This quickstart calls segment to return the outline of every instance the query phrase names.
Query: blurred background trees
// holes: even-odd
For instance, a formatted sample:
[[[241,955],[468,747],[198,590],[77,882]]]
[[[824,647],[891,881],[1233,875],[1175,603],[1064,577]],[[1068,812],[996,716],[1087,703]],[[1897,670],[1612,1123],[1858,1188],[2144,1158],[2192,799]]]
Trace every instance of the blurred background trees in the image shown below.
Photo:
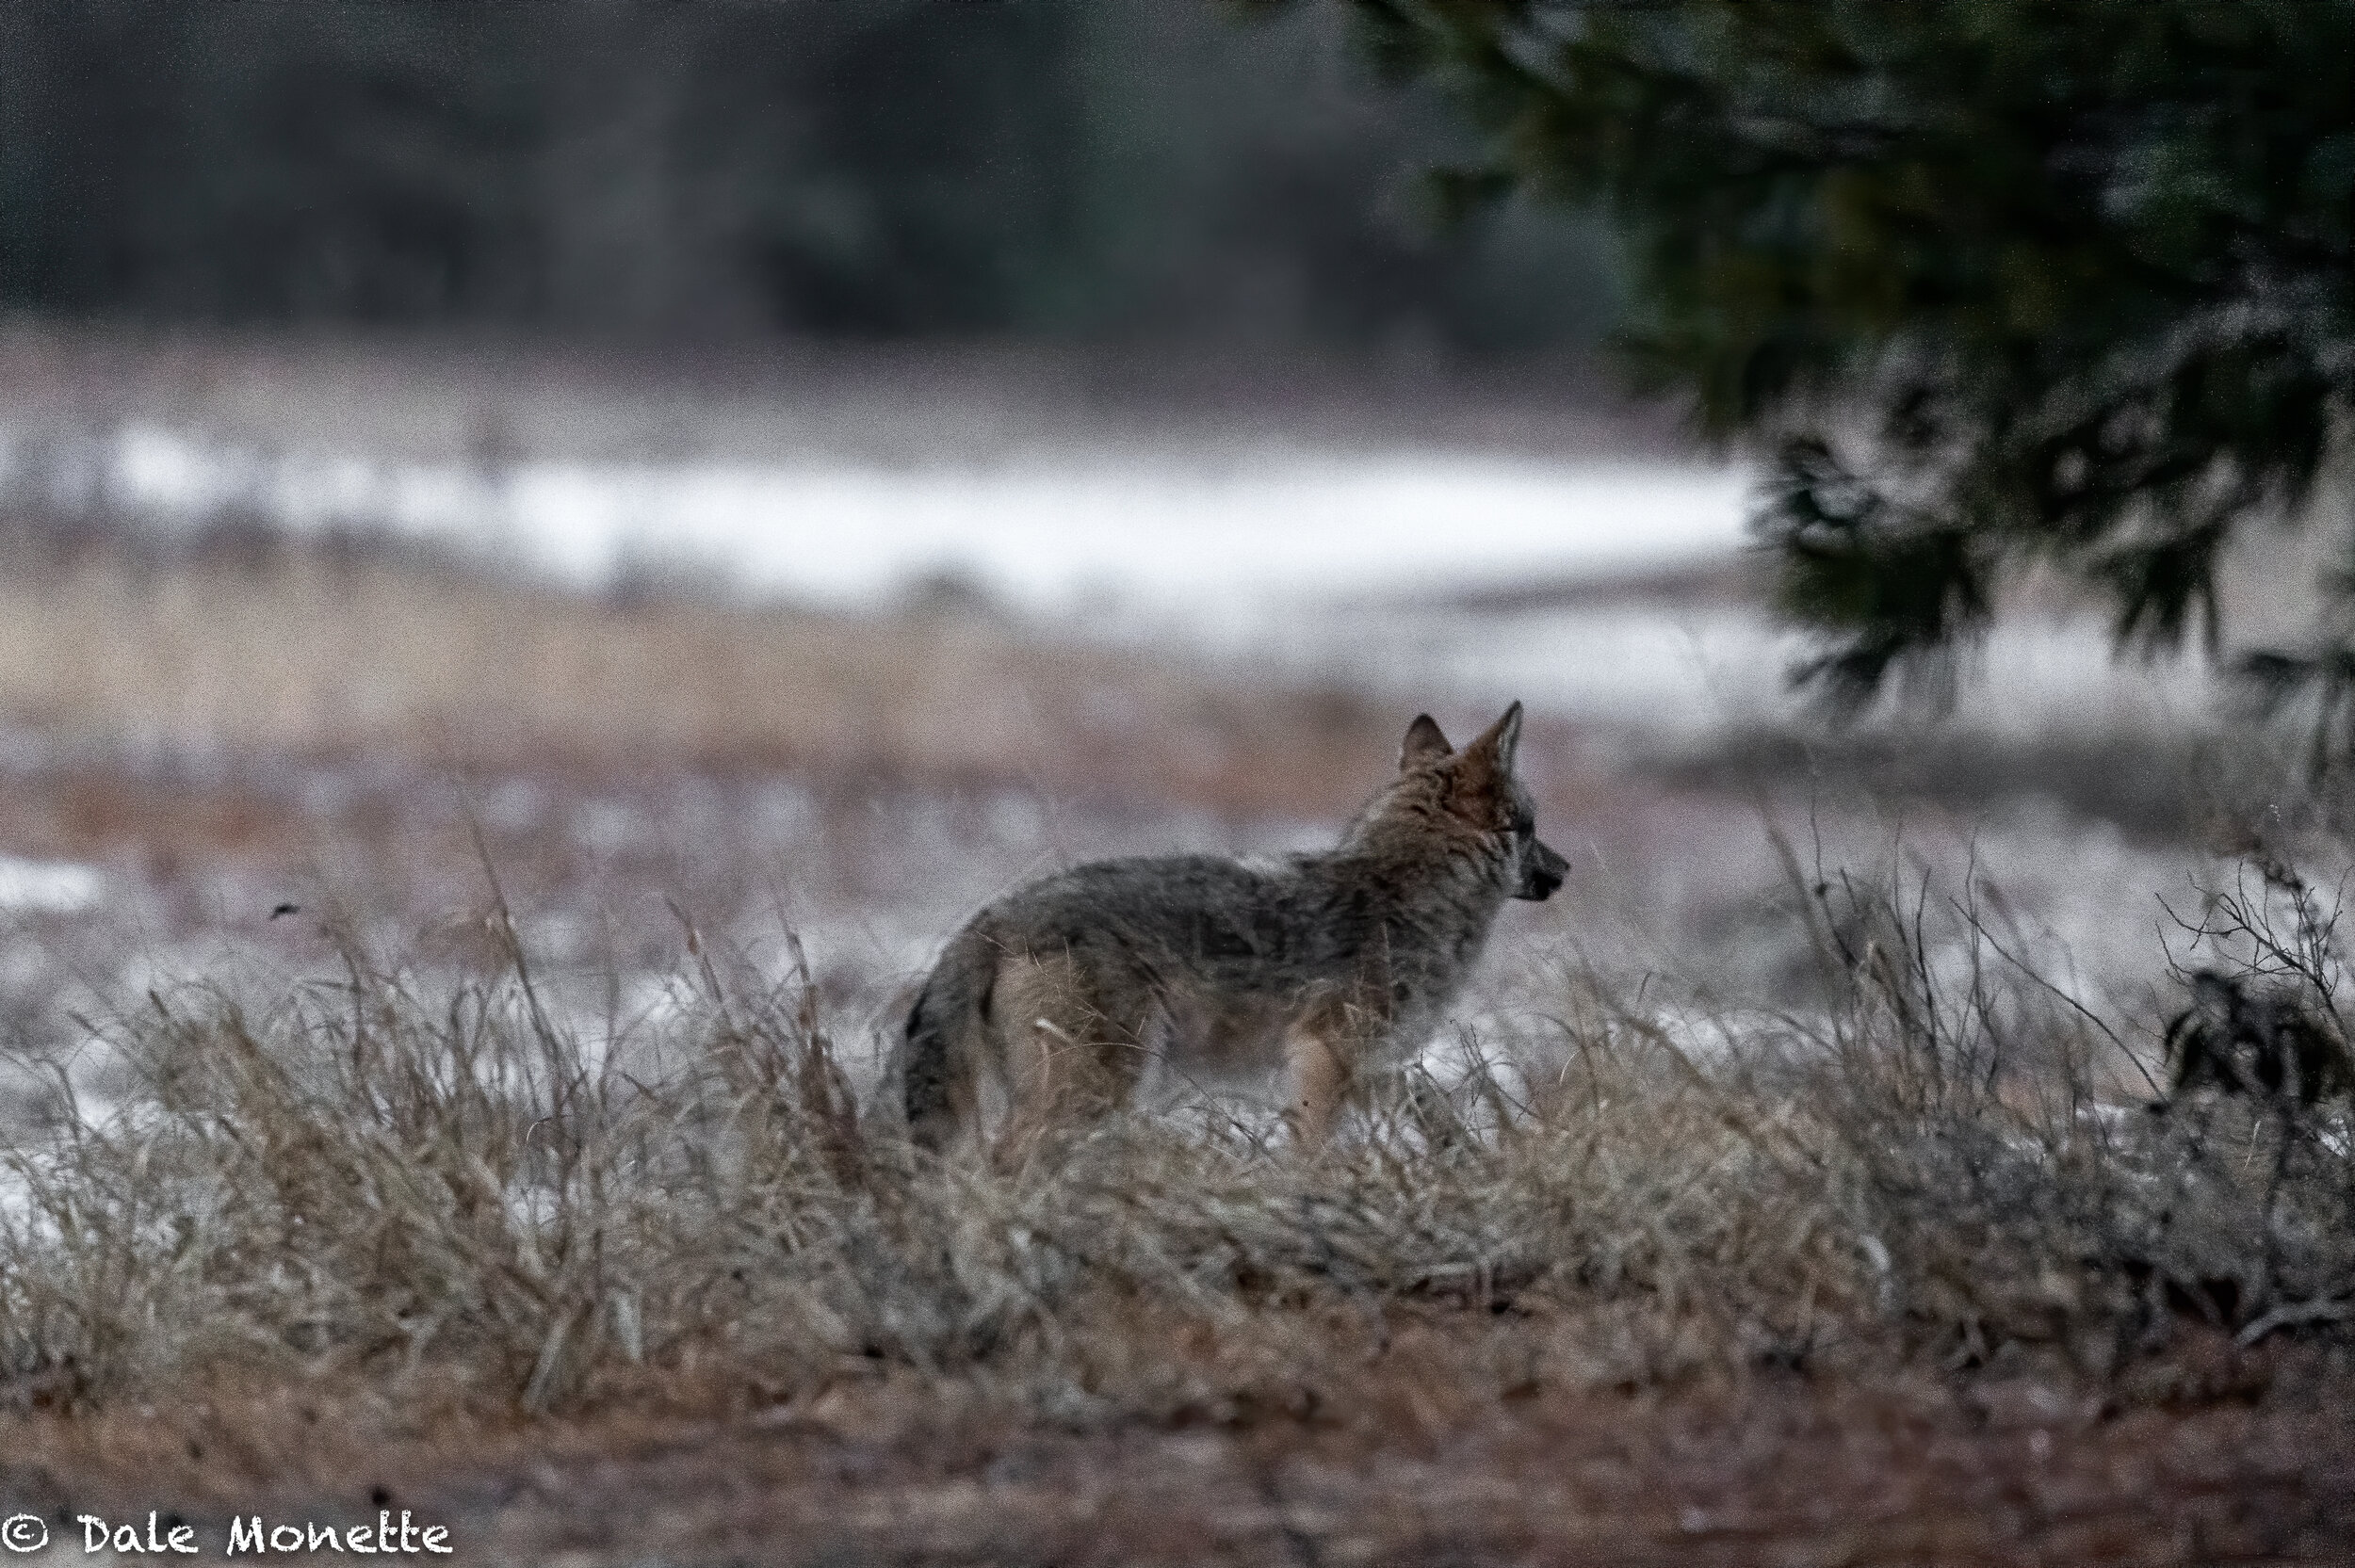
[[[2010,580],[2049,570],[2107,597],[2120,645],[2161,648],[2217,628],[2217,564],[2249,518],[2296,514],[2334,461],[2355,376],[2355,0],[587,0],[489,7],[433,0],[20,0],[0,10],[0,311],[153,323],[495,328],[528,334],[1043,341],[1474,356],[1581,353],[1615,331],[1646,373],[1769,463],[1757,522],[1782,562],[1782,605],[1829,635],[1806,674],[1851,703],[1984,627]],[[2355,735],[2354,607],[2315,643],[2245,663],[2266,699]]]
[[[2295,514],[2341,446],[2355,392],[2355,4],[2347,0],[2007,0],[1920,6],[1870,0],[1355,0],[1374,52],[1399,78],[1444,85],[1468,108],[1484,142],[1451,183],[1470,198],[1530,189],[1606,214],[1628,246],[1631,346],[1654,376],[1691,394],[1705,424],[1773,455],[1757,525],[1781,552],[1784,606],[1831,636],[1806,673],[1851,702],[1984,625],[2006,579],[2046,566],[2108,598],[2120,645],[2171,646],[2195,628],[2216,642],[2217,563],[2234,531],[2251,519]],[[2355,659],[2324,652],[2254,656],[2243,671],[2276,707],[2314,699],[2322,729],[2355,729]]]
[[[569,0],[569,4],[479,6],[431,0],[276,0],[155,5],[144,0],[23,0],[0,12],[0,308],[157,322],[491,324],[532,331],[692,335],[772,331],[864,336],[1194,337],[1340,348],[1412,343],[1448,353],[1576,348],[1600,332],[1614,305],[1607,249],[1594,226],[1510,213],[1478,230],[1440,233],[1414,202],[1413,172],[1469,145],[1432,96],[1381,91],[1346,47],[1340,12],[1322,7],[1237,28],[1232,11],[1192,0]]]

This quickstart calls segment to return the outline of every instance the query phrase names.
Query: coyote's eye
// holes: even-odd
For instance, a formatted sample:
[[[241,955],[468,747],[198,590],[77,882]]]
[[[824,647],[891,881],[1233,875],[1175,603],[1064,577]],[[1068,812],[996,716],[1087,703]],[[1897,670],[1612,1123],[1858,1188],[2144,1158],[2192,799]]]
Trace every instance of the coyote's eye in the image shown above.
[[[1524,841],[1534,837],[1535,824],[1534,807],[1526,799],[1517,799],[1510,804],[1506,827],[1513,836]]]

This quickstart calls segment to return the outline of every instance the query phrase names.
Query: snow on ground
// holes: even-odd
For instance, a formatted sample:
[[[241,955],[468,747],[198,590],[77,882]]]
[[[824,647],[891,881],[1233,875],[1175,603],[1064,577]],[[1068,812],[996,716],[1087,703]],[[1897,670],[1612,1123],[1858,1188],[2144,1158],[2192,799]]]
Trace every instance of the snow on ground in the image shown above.
[[[39,861],[0,854],[0,911],[15,913],[72,913],[94,908],[101,900],[106,886],[104,875],[95,867],[73,863]]]
[[[498,542],[561,579],[594,586],[633,566],[674,564],[754,592],[852,609],[877,604],[928,577],[958,580],[1021,612],[1121,639],[1205,644],[1245,668],[1370,687],[1418,705],[1524,701],[1543,711],[1689,742],[1733,725],[1789,721],[1799,707],[1786,678],[1805,641],[1752,606],[1610,600],[1508,611],[1451,606],[1449,599],[1726,560],[1744,545],[1746,476],[1737,468],[1404,451],[1351,457],[1282,445],[1009,458],[983,465],[520,462],[496,468],[378,461],[362,453],[268,455],[145,425],[127,427],[64,480],[121,509],[174,522],[242,506],[299,526],[343,525]],[[2120,666],[2099,622],[2048,618],[2006,621],[1967,662],[1959,720],[2017,741],[2086,727],[2174,730],[2201,723],[2216,696],[2210,671],[2195,660]]]
[[[1271,447],[1243,452],[1008,460],[984,466],[649,465],[528,461],[491,471],[461,465],[383,464],[361,455],[277,457],[205,445],[161,427],[130,427],[78,483],[97,485],[115,507],[171,519],[243,505],[295,525],[367,524],[427,534],[499,537],[563,577],[590,584],[651,553],[720,567],[744,587],[841,606],[871,603],[924,577],[951,574],[1024,610],[1057,613],[1108,598],[1167,610],[1207,607],[1234,593],[1263,600],[1479,587],[1724,556],[1742,541],[1746,477],[1736,469],[1417,453],[1351,457]]]
[[[1543,712],[1688,746],[1741,726],[1778,726],[1800,721],[1807,699],[1789,677],[1810,651],[1809,638],[1754,606],[1604,600],[1511,612],[1428,604],[1301,606],[1283,613],[1237,614],[1194,630],[1238,669],[1346,684],[1417,706],[1447,701],[1493,709],[1518,698]],[[2083,617],[2003,622],[1962,658],[1950,722],[2014,743],[2094,733],[2180,734],[2200,730],[2214,717],[2218,687],[2211,665],[2194,656],[2141,662],[2116,659],[2103,623]]]
[[[1478,595],[1729,559],[1744,543],[1745,477],[1737,469],[1402,451],[1348,457],[1280,445],[1070,454],[930,466],[526,461],[490,468],[240,450],[155,426],[133,426],[98,446],[76,482],[115,509],[175,521],[247,507],[296,525],[353,525],[504,542],[526,559],[584,584],[666,556],[758,592],[849,607],[878,604],[925,576],[954,575],[1025,615],[1129,640],[1188,642],[1245,671],[1342,684],[1412,709],[1496,708],[1518,697],[1540,712],[1677,744],[1796,715],[1786,674],[1805,645],[1755,606],[1600,595],[1526,608],[1478,607]],[[2102,728],[2179,733],[2205,721],[2215,683],[2200,665],[2118,666],[2099,623],[2049,619],[2008,622],[1989,638],[1962,688],[1961,722],[2011,742]],[[2149,970],[2157,893],[2181,893],[2192,856],[2141,850],[2071,821],[2015,817],[1929,857],[1996,873],[2038,916],[2040,946],[2075,955],[2101,980]],[[1599,825],[1640,863],[1618,877],[1633,902],[1588,930],[1565,929],[1558,912],[1529,925],[1584,947],[1612,929],[1650,928],[1673,949],[1731,921],[1728,951],[1766,964],[1772,946],[1726,913],[1751,907],[1777,878],[1760,826],[1728,802],[1643,805],[1637,825]],[[855,920],[828,906],[795,921],[819,969],[905,972],[989,878],[1015,874],[1037,850],[991,836],[991,854],[951,896],[861,886]],[[65,912],[99,901],[95,871],[0,861],[0,908]],[[594,803],[576,827],[591,847],[633,839],[635,826]],[[901,828],[926,838],[932,868],[956,860],[918,810]],[[576,945],[561,920],[535,932],[552,951]],[[765,819],[755,840],[773,847],[797,836]],[[1580,823],[1552,830],[1566,851],[1588,838]],[[1860,841],[1843,849],[1869,862],[1886,847]],[[948,839],[974,832],[961,816]]]

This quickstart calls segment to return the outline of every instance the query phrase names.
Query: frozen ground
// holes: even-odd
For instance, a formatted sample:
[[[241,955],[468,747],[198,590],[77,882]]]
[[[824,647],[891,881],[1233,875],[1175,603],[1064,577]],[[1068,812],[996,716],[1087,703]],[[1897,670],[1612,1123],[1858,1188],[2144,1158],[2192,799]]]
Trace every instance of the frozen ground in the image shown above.
[[[156,780],[156,787],[275,817],[269,835],[223,841],[163,825],[135,831],[89,860],[0,863],[8,939],[0,966],[0,1020],[13,1047],[68,1061],[83,1116],[103,1116],[116,1095],[108,1021],[162,995],[221,994],[264,1013],[309,988],[341,985],[349,954],[427,999],[501,970],[493,871],[549,1009],[597,1053],[638,1037],[681,1006],[704,964],[745,995],[814,978],[848,1063],[871,1084],[920,974],[942,939],[980,905],[1037,874],[1104,856],[1175,852],[1277,853],[1328,843],[1337,823],[1074,800],[1029,786],[655,768],[463,776],[436,768],[259,759]],[[1712,1049],[1727,1018],[1814,1006],[1827,978],[1801,914],[1810,883],[1827,880],[1919,900],[1933,970],[1958,995],[1977,964],[2009,976],[2027,969],[2143,1041],[2169,1005],[2161,974],[2169,957],[2199,962],[2170,911],[2192,916],[2230,863],[2191,846],[2149,843],[2029,800],[1973,814],[1648,786],[1583,764],[1573,732],[1553,730],[1529,741],[1524,767],[1539,793],[1541,832],[1571,860],[1569,887],[1548,904],[1509,906],[1459,1021],[1508,1049],[1593,977],[1616,994],[1648,994],[1692,1047]],[[19,810],[43,794],[70,812],[87,775],[34,768],[5,780]],[[33,1109],[49,1078],[25,1067],[0,1071],[0,1121]]]
[[[1007,454],[991,462],[602,463],[569,458],[484,465],[387,461],[363,451],[271,453],[222,445],[163,426],[131,425],[60,456],[0,427],[1,479],[173,528],[234,511],[302,529],[365,528],[492,546],[575,587],[596,590],[634,572],[854,612],[945,584],[1043,622],[1125,642],[1173,642],[1299,680],[1341,680],[1409,703],[1523,700],[1568,717],[1690,742],[1728,727],[1792,720],[1799,707],[1784,678],[1805,643],[1753,603],[1639,591],[1661,576],[1730,567],[1745,545],[1746,477],[1739,468],[1573,456],[1416,451],[1343,455],[1270,441],[1245,447]],[[2055,730],[2184,731],[2206,724],[2217,697],[2209,669],[2194,658],[2120,666],[2094,619],[2046,614],[2006,622],[1967,658],[1957,721],[2021,741]]]
[[[1788,678],[1808,649],[1807,639],[1754,605],[1613,597],[1607,592],[1567,605],[1504,609],[1415,600],[1295,606],[1287,613],[1228,619],[1210,644],[1237,668],[1281,670],[1299,680],[1343,679],[1411,706],[1434,692],[1458,702],[1500,705],[1517,698],[1551,713],[1656,746],[1696,750],[1731,730],[1805,724],[1808,703]],[[2111,657],[2105,628],[2089,618],[2037,618],[2004,623],[1964,655],[1947,728],[1988,735],[2011,745],[2118,732],[2147,736],[2197,735],[2214,722],[2219,694],[2211,667],[2195,657],[2124,664]]]
[[[1024,736],[1082,737],[1061,772],[1009,767],[876,780],[795,732],[752,737],[781,764],[611,756],[469,780],[420,759],[279,755],[251,742],[189,750],[167,703],[143,704],[128,750],[61,753],[42,739],[53,714],[1,715],[0,758],[19,818],[1,838],[0,909],[25,932],[0,971],[17,1029],[56,1041],[72,1012],[195,979],[267,992],[333,965],[322,921],[449,977],[479,963],[486,883],[469,834],[482,827],[527,938],[586,1027],[659,1007],[687,916],[756,977],[794,962],[787,931],[861,1030],[876,1034],[940,937],[990,895],[1052,866],[1114,852],[1266,850],[1321,843],[1416,709],[1469,723],[1517,698],[1530,703],[1545,832],[1577,867],[1568,897],[1509,920],[1482,1011],[1504,1017],[1572,966],[1681,976],[1718,1007],[1798,1000],[1807,963],[1774,829],[1827,868],[1931,881],[1942,897],[1998,888],[2016,956],[2094,1005],[2147,1015],[2166,951],[2163,906],[2222,867],[2201,846],[2102,812],[2104,793],[2213,730],[2217,691],[2200,661],[2119,665],[2098,622],[2051,611],[2005,622],[1968,661],[1958,707],[1941,728],[1872,731],[1900,756],[1954,757],[1987,779],[1923,799],[1863,799],[1835,749],[1756,773],[1728,748],[1764,734],[1811,747],[1818,736],[1784,678],[1803,644],[1766,615],[1744,569],[1744,474],[1514,410],[1435,399],[1425,417],[1391,407],[1372,433],[1241,396],[1160,423],[1133,411],[1099,429],[1060,397],[853,378],[724,405],[636,406],[625,392],[439,381],[390,363],[244,380],[210,372],[157,395],[79,394],[79,429],[61,426],[21,386],[0,399],[14,498],[171,530],[228,517],[455,540],[595,597],[639,576],[750,606],[804,606],[880,628],[879,647],[929,604],[1038,650],[1020,681],[915,659],[833,704],[868,711],[901,680],[963,678],[957,702],[918,701],[853,726],[960,725],[1013,685]],[[1217,711],[1278,689],[1336,692],[1340,742],[1315,753],[1353,771],[1300,790],[1153,797],[1154,773],[1244,768]],[[583,663],[653,661],[635,692],[726,689],[711,661],[741,627],[620,652],[587,610],[577,637],[546,639],[570,712]],[[1201,684],[1107,716],[1131,688],[1056,675],[1075,643],[1199,671]],[[236,719],[238,648],[205,662],[203,723]],[[398,712],[399,691],[320,692],[290,680],[282,706]],[[88,832],[97,776],[141,772],[142,802]],[[194,602],[158,617],[164,670],[207,635]],[[495,660],[515,626],[489,600],[457,634]],[[185,582],[89,596],[109,610],[199,591]],[[2058,752],[2085,777],[2054,788],[2022,760]],[[802,644],[759,668],[790,675]],[[240,613],[270,624],[266,593]]]
[[[1839,898],[1851,884],[1897,894],[1937,984],[2038,999],[2049,982],[2150,1051],[2201,888],[2229,879],[2168,769],[2215,720],[2200,669],[2114,667],[2095,625],[2052,617],[2006,627],[1952,721],[1835,737],[1808,725],[1781,681],[1795,644],[1740,592],[1741,487],[1735,475],[1541,442],[1316,442],[1268,432],[992,448],[990,406],[891,406],[899,384],[782,412],[845,437],[784,455],[759,449],[767,407],[739,408],[736,435],[649,453],[614,411],[572,412],[569,443],[532,436],[560,385],[516,414],[524,439],[452,455],[485,399],[359,364],[307,380],[207,375],[180,422],[105,395],[101,439],[19,452],[113,522],[249,517],[462,533],[593,592],[380,557],[140,554],[100,531],[0,594],[0,1149],[41,1120],[138,1106],[108,1039],[126,1018],[219,993],[255,1012],[388,991],[423,1005],[512,974],[507,914],[545,1002],[595,1061],[709,1000],[814,981],[831,1035],[866,1075],[940,938],[989,897],[1052,867],[1113,853],[1280,851],[1326,842],[1420,707],[1460,729],[1523,697],[1541,830],[1573,865],[1562,897],[1508,910],[1460,1023],[1509,1050],[1601,991],[1696,1054],[1823,1014],[1827,980],[1804,910],[1864,951],[1888,932]],[[2228,1356],[2230,1328],[2196,1327],[2181,1375],[2121,1414],[2112,1386],[2078,1402],[2014,1359],[1963,1372],[1941,1341],[1915,1382],[1859,1388],[1821,1369],[1811,1282],[1803,1338],[1749,1340],[1725,1397],[1681,1385],[1677,1347],[1490,1297],[1486,1263],[1473,1299],[1241,1317],[1252,1392],[1127,1431],[1031,1426],[887,1380],[871,1344],[788,1399],[725,1368],[729,1416],[577,1431],[423,1415],[400,1395],[389,1437],[298,1390],[252,1417],[211,1396],[29,1427],[0,1494],[47,1516],[175,1505],[208,1530],[268,1495],[327,1514],[390,1494],[515,1560],[703,1560],[779,1551],[1093,1561],[1113,1536],[1170,1542],[1160,1560],[1554,1559],[1626,1541],[1625,1560],[2105,1560],[2286,1559],[2345,1534],[2345,1372]],[[1146,1318],[1121,1366],[1160,1369],[1222,1351]],[[1819,1220],[1780,1210],[1733,1220],[1768,1259],[1817,1234]],[[1976,1213],[1917,1230],[1983,1275],[1989,1228]],[[1539,1382],[1543,1346],[1571,1368],[1651,1366],[1632,1382]],[[1293,1334],[1333,1343],[1333,1382],[1285,1370]],[[0,377],[0,423],[42,400],[39,379]],[[909,461],[911,426],[953,424],[938,461]],[[645,709],[694,700],[713,721],[649,727]],[[1713,1295],[1673,1261],[1662,1294]],[[1611,1104],[1606,1124],[1646,1128],[1642,1101]],[[1693,1219],[1681,1174],[1660,1235]],[[2038,1275],[2027,1310],[2043,1325],[2056,1275]],[[2124,1059],[2096,1091],[2143,1092]],[[0,1170],[0,1216],[27,1195]]]
[[[1351,595],[1482,589],[1722,557],[1741,542],[1745,477],[1733,468],[1466,453],[1333,454],[1291,446],[1004,456],[994,461],[923,465],[682,462],[665,466],[564,460],[518,461],[496,467],[388,461],[365,452],[271,454],[207,443],[167,427],[123,428],[41,477],[73,499],[95,492],[111,509],[174,523],[239,509],[300,527],[361,526],[507,544],[534,565],[588,588],[646,559],[705,566],[741,590],[851,608],[878,602],[916,582],[950,577],[1031,613],[1071,614],[1114,602],[1158,617],[1212,617],[1237,597],[1263,606]],[[9,442],[12,472],[28,478],[33,459],[23,437]]]

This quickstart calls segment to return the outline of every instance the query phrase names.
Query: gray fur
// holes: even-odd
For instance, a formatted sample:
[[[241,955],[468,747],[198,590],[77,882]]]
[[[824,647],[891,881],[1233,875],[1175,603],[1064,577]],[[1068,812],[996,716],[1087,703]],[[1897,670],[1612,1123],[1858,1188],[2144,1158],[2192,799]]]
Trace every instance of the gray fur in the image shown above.
[[[2191,1005],[2170,1021],[2165,1037],[2170,1070],[2168,1098],[2153,1103],[2151,1109],[2164,1110],[2171,1101],[2207,1084],[2221,1091],[2308,1104],[2355,1091],[2355,1065],[2345,1043],[2289,990],[2253,988],[2242,978],[2214,970],[2201,970],[2190,976]]]
[[[904,1099],[913,1136],[935,1148],[978,1116],[977,1076],[986,1070],[1006,1082],[1016,1131],[1037,1134],[1055,1123],[1125,1104],[1154,1063],[1191,1079],[1226,1080],[1290,1072],[1295,1127],[1308,1142],[1321,1136],[1333,1099],[1362,1068],[1425,1037],[1463,988],[1507,898],[1545,898],[1561,883],[1567,863],[1535,837],[1530,795],[1511,770],[1521,721],[1518,703],[1473,745],[1454,752],[1426,715],[1409,730],[1398,774],[1369,804],[1333,849],[1262,865],[1201,855],[1102,862],[1079,866],[1026,886],[984,909],[949,944],[907,1019]]]

